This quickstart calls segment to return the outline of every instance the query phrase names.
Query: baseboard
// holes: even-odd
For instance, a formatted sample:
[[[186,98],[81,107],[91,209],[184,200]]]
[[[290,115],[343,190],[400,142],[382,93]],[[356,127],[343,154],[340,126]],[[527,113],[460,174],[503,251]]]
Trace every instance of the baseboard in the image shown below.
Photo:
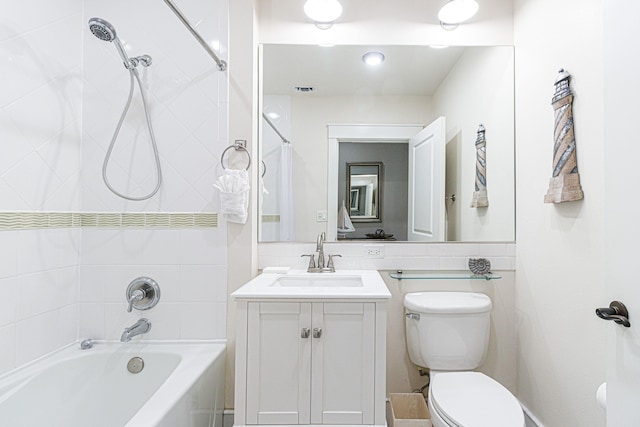
[[[232,409],[225,409],[223,412],[223,427],[233,427],[234,423],[234,410]]]
[[[525,426],[528,427],[545,427],[530,410],[521,402],[520,403],[520,404],[522,408],[525,415]]]

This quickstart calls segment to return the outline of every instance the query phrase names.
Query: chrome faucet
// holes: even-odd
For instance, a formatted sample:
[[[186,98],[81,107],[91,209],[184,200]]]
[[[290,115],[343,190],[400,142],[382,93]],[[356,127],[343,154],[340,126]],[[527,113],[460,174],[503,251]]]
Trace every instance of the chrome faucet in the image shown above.
[[[325,232],[323,232],[318,235],[317,240],[317,245],[316,252],[318,252],[317,262],[316,264],[317,268],[321,269],[325,267],[324,253],[324,249],[323,247],[325,239]]]
[[[328,261],[325,266],[325,257],[324,250],[325,234],[323,231],[319,236],[318,234],[316,252],[318,253],[317,262],[315,261],[314,254],[304,254],[300,257],[310,257],[307,272],[314,273],[335,272],[333,257],[341,257],[341,255],[328,255]]]
[[[126,328],[122,334],[120,340],[122,342],[128,342],[135,336],[143,334],[149,332],[151,328],[151,324],[149,320],[143,317],[130,327]]]

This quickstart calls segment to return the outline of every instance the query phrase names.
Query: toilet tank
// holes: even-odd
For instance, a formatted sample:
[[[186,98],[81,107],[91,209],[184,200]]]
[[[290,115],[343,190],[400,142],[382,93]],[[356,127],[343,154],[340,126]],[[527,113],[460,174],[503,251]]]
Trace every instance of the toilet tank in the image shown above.
[[[406,294],[404,300],[406,319],[406,335],[409,357],[414,364],[434,370],[453,371],[471,370],[481,366],[486,356],[490,333],[490,312],[492,307],[491,299],[486,295],[477,293],[457,292],[422,292]]]

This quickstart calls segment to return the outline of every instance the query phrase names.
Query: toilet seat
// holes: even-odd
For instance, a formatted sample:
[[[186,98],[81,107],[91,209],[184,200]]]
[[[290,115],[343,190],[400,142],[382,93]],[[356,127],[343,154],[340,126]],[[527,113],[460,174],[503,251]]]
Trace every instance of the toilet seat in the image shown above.
[[[504,387],[499,383],[491,378],[479,372],[444,372],[433,375],[429,393],[430,402],[433,406],[432,410],[452,427],[524,427],[524,417],[522,409],[516,398]]]

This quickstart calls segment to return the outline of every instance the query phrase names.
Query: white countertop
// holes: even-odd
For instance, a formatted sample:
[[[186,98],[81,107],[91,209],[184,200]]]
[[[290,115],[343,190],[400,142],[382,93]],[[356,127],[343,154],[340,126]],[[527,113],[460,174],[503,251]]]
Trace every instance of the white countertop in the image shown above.
[[[391,294],[377,270],[338,270],[333,273],[308,273],[304,270],[289,270],[285,274],[273,273],[263,273],[253,279],[231,294],[235,299],[358,299],[362,300],[381,299],[391,299]]]

